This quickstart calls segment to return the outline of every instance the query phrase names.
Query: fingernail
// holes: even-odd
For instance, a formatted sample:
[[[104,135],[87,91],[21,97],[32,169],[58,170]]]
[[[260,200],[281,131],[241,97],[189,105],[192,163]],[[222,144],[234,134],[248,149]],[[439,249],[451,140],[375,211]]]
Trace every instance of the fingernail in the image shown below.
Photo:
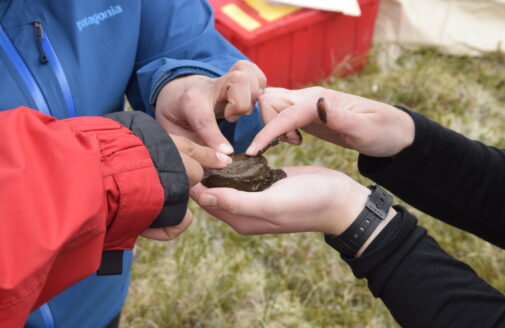
[[[208,194],[204,194],[200,197],[199,203],[203,206],[210,206],[215,207],[217,204],[217,199],[215,196]]]
[[[219,147],[220,152],[224,153],[225,154],[230,154],[234,152],[233,147],[231,145],[222,143],[224,144],[220,144]]]
[[[225,154],[218,152],[216,152],[216,157],[217,157],[219,161],[224,162],[228,163],[226,164],[231,164],[233,159]]]
[[[294,132],[290,132],[286,134],[287,138],[285,141],[294,145],[299,145],[303,142],[303,138],[299,131],[297,130],[292,131]]]
[[[325,124],[327,123],[327,114],[326,116],[327,105],[325,100],[324,97],[322,97],[318,99],[317,104],[317,111],[319,119]]]
[[[248,148],[246,151],[246,154],[251,156],[256,155],[257,149],[257,148],[256,144],[252,143]]]

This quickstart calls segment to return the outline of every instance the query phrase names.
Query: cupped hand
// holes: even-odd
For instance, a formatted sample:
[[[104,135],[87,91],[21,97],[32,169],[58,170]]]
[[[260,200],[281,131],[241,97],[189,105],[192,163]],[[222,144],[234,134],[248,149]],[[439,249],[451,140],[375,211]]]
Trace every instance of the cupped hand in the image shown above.
[[[406,113],[392,106],[379,102],[357,96],[319,87],[297,90],[290,90],[278,88],[267,88],[260,98],[260,105],[266,125],[257,135],[246,152],[249,155],[254,155],[266,146],[269,141],[278,136],[302,128],[307,132],[319,138],[347,148],[353,149],[363,154],[376,157],[386,157],[396,155],[411,144],[414,139],[414,124],[412,118]]]
[[[171,135],[171,137],[178,150],[185,169],[190,187],[193,187],[201,181],[203,177],[203,168],[210,168],[219,169],[225,167],[232,162],[231,158],[210,148],[199,145],[181,136]],[[180,224],[176,226],[157,228],[148,228],[140,235],[146,238],[163,241],[171,240],[176,238],[189,227],[192,221],[192,212],[188,209],[185,216]]]
[[[240,61],[231,67],[227,74],[218,78],[212,78],[200,75],[190,75],[177,78],[166,84],[159,93],[156,104],[156,115],[161,124],[169,133],[183,136],[202,145],[206,145],[225,154],[233,154],[233,148],[220,131],[216,119],[224,118],[231,122],[237,121],[240,116],[252,113],[255,104],[266,85],[266,78],[262,71],[254,64],[248,61]]]
[[[284,233],[312,231],[328,233],[337,235],[343,232],[359,214],[363,208],[370,191],[342,173],[320,167],[308,166],[310,167],[289,167],[283,168],[289,176],[277,182],[268,189],[261,192],[244,192],[229,188],[213,188],[209,189],[200,184],[192,188],[190,195],[199,205],[212,215],[225,222],[238,232],[245,235],[275,233]]]

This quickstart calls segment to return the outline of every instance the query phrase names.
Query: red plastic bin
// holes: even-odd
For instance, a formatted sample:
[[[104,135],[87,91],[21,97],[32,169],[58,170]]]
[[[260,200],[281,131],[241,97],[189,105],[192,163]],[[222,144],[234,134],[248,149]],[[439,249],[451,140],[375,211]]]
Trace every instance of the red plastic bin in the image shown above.
[[[362,13],[360,17],[352,17],[337,13],[306,9],[301,9],[286,15],[280,18],[268,21],[261,16],[259,12],[242,0],[209,0],[215,11],[216,27],[219,32],[254,62],[265,72],[269,85],[288,88],[295,88],[323,79],[333,73],[344,75],[360,70],[366,60],[366,54],[371,45],[375,21],[380,0],[359,0]],[[242,23],[225,9],[231,5],[239,8]],[[247,24],[243,24],[244,18]]]

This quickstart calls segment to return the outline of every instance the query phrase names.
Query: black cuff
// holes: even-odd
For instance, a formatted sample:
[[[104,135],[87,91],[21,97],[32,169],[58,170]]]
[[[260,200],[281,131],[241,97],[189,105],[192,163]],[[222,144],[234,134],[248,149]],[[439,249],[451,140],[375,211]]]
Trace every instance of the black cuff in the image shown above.
[[[165,200],[164,205],[159,215],[150,227],[162,227],[178,225],[183,219],[186,213],[189,197],[189,185],[185,169],[178,150],[170,137],[160,124],[150,116],[142,112],[136,111],[126,111],[124,112],[117,112],[104,115],[104,117],[114,120],[131,130],[134,134],[142,140],[147,148],[156,167],[165,193]]]
[[[385,283],[391,274],[397,267],[404,257],[408,255],[412,247],[416,245],[418,241],[426,235],[426,230],[417,226],[417,219],[409,213],[401,206],[393,206],[398,213],[380,233],[360,257],[348,257],[342,256],[342,259],[349,264],[354,274],[358,278],[367,278],[371,290],[374,296],[379,296]]]

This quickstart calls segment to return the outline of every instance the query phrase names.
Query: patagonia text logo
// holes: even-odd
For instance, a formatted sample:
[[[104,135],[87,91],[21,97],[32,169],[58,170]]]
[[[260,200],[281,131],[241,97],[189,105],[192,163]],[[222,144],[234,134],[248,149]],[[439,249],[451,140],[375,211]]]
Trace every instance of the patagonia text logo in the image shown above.
[[[76,22],[77,28],[78,26],[79,31],[81,31],[85,28],[91,25],[98,25],[103,21],[122,13],[123,11],[122,7],[119,5],[114,5],[109,8],[108,9],[101,12],[96,13],[90,16],[84,18]]]

